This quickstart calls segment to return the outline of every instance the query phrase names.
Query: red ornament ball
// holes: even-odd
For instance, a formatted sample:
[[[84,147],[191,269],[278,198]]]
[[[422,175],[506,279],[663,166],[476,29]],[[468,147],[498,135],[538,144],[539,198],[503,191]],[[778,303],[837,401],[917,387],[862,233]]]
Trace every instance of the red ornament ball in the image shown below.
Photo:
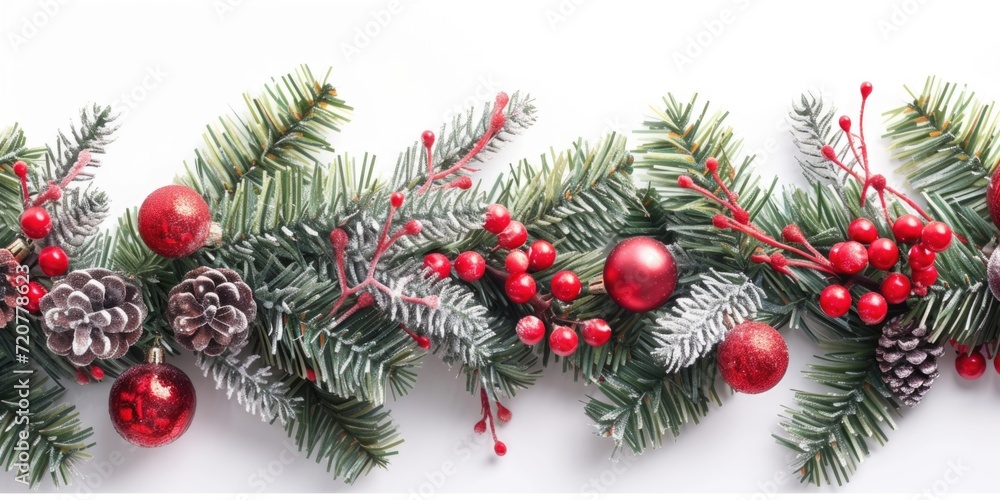
[[[67,273],[69,266],[69,259],[65,251],[61,248],[57,246],[49,246],[40,251],[38,257],[38,263],[39,267],[46,276],[53,277],[60,276]]]
[[[504,205],[496,204],[492,204],[487,207],[485,216],[484,229],[493,234],[498,234],[508,227],[511,221],[511,216],[508,210]]]
[[[888,310],[888,304],[886,298],[877,292],[870,292],[861,296],[858,302],[858,317],[865,323],[869,325],[874,325],[882,322],[886,317]]]
[[[545,337],[546,329],[542,320],[535,316],[525,316],[519,320],[516,325],[515,330],[521,342],[527,345],[536,345]]]
[[[423,260],[423,267],[437,275],[439,279],[449,278],[452,266],[449,259],[444,254],[438,253],[432,253],[425,256]]]
[[[538,271],[546,269],[552,266],[555,261],[557,253],[555,248],[550,242],[543,240],[537,240],[531,244],[528,251],[529,265],[529,269],[533,271]]]
[[[874,223],[870,220],[866,218],[858,218],[851,222],[848,227],[848,239],[864,244],[869,244],[876,240],[879,237],[878,230]]]
[[[862,271],[868,266],[869,260],[868,252],[862,244],[856,241],[849,241],[845,242],[835,243],[829,253],[830,260],[836,270],[845,274],[856,274]]]
[[[612,334],[612,330],[607,322],[603,319],[595,318],[584,322],[582,328],[581,332],[585,342],[589,345],[595,347],[600,347],[607,343],[610,339]]]
[[[647,312],[662,306],[669,299],[675,288],[677,279],[677,268],[673,257],[666,246],[657,240],[643,236],[625,239],[612,250],[605,263],[603,274],[604,286],[608,294],[617,305],[632,312]]]
[[[153,447],[165,445],[179,438],[189,427],[196,409],[195,389],[188,376],[175,366],[165,363],[147,362],[132,367],[121,374],[112,386],[109,401],[109,412],[114,427],[124,439],[138,446]]]
[[[897,242],[905,244],[911,244],[920,241],[924,227],[922,221],[917,217],[911,214],[904,214],[897,219],[893,225],[893,233]]]
[[[460,279],[469,282],[477,281],[482,278],[485,273],[486,265],[485,259],[478,253],[474,251],[467,251],[460,254],[455,261],[455,269]]]
[[[525,253],[519,250],[512,250],[505,259],[505,266],[508,271],[512,273],[519,273],[527,271],[530,263],[528,254]]]
[[[571,328],[564,326],[557,326],[552,332],[549,337],[549,345],[553,353],[559,356],[567,356],[571,355],[577,350],[579,343],[579,339],[577,333]]]
[[[146,245],[154,252],[166,258],[179,258],[191,255],[205,244],[210,234],[211,226],[211,214],[208,205],[198,193],[186,186],[172,185],[157,189],[147,197],[139,209],[138,216],[139,233]]]
[[[950,245],[953,235],[951,228],[945,223],[938,221],[931,221],[924,227],[921,237],[921,243],[934,252],[941,252],[947,249]]]
[[[498,234],[498,242],[501,247],[510,250],[518,248],[526,243],[528,235],[525,227],[521,222],[513,221],[508,224],[506,228]]]
[[[36,281],[31,281],[28,285],[28,292],[23,296],[27,298],[27,304],[24,305],[24,309],[32,315],[38,315],[40,311],[40,301],[48,294],[48,290],[40,283]]]
[[[822,310],[829,316],[834,318],[843,316],[849,312],[852,304],[852,298],[848,289],[840,285],[835,284],[827,286],[821,293],[819,302]]]
[[[993,172],[987,190],[987,203],[989,212],[992,220],[995,225],[1000,229],[1000,168],[996,168]]]
[[[878,270],[888,270],[895,266],[899,258],[899,251],[895,242],[888,238],[879,238],[871,243],[868,249],[869,263]]]
[[[556,273],[553,277],[550,284],[551,292],[554,297],[564,302],[570,302],[577,299],[581,291],[582,285],[578,276],[572,271],[564,270]]]
[[[961,377],[970,380],[978,379],[985,373],[987,366],[986,358],[981,352],[976,351],[967,354],[957,356],[955,363],[956,370]]]
[[[717,364],[723,378],[735,391],[750,394],[757,394],[773,388],[783,377],[788,367],[789,359],[787,344],[779,332],[767,324],[756,322],[744,322],[733,328],[719,345],[717,357]]]
[[[45,238],[51,232],[52,226],[52,222],[50,214],[45,208],[38,206],[33,206],[26,209],[22,214],[20,218],[20,225],[23,233],[29,238],[35,240]]]
[[[523,273],[513,273],[509,275],[505,283],[505,292],[512,302],[519,304],[527,303],[536,294],[536,283],[534,279],[530,274]]]
[[[905,302],[909,296],[911,291],[911,280],[901,273],[891,273],[886,275],[880,287],[880,291],[888,303],[893,305]]]

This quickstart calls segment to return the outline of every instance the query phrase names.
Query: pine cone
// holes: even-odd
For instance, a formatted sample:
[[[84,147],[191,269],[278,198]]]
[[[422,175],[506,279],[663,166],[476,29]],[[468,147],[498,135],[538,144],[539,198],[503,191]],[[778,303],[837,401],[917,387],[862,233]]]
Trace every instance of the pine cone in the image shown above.
[[[930,343],[925,339],[927,332],[926,327],[917,327],[916,322],[902,323],[900,318],[896,318],[883,327],[883,334],[876,349],[876,359],[882,374],[882,379],[899,401],[908,406],[915,406],[932,386],[934,379],[939,376],[937,359],[944,354],[944,347]]]
[[[176,340],[186,348],[212,356],[219,355],[229,347],[240,347],[245,344],[250,326],[256,316],[257,307],[250,288],[235,271],[227,269],[214,269],[202,266],[187,273],[183,281],[170,291],[167,314],[169,323],[174,331]]]
[[[47,336],[47,346],[55,354],[65,356],[76,366],[86,366],[96,359],[113,359],[123,356],[140,337],[147,312],[140,289],[133,283],[108,270],[98,268],[73,272],[54,284],[53,289],[40,301],[40,308],[43,316],[42,327]]]
[[[2,328],[15,319],[16,315],[17,301],[20,295],[17,288],[27,283],[27,278],[26,273],[19,269],[20,264],[15,257],[8,249],[0,248],[0,328]]]

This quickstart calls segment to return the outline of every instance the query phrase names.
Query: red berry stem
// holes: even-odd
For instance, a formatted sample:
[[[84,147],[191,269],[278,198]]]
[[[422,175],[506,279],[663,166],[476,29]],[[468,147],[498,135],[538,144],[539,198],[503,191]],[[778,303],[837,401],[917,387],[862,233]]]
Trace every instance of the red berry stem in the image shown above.
[[[484,387],[480,390],[483,418],[473,427],[477,433],[485,432],[487,423],[494,443],[494,451],[498,456],[502,456],[506,454],[506,446],[503,442],[499,440],[497,435],[489,397]],[[509,410],[498,403],[498,414],[504,422],[509,421],[512,415]],[[502,410],[505,411],[501,416]]]
[[[27,182],[28,167],[26,163],[21,161],[15,163],[14,168],[14,172],[19,178],[22,192],[23,204],[23,208],[27,209],[30,205],[30,200]]]
[[[84,149],[79,153],[76,161],[67,174],[58,184],[53,181],[48,181],[48,186],[46,190],[38,195],[32,203],[33,206],[39,206],[50,201],[57,201],[62,197],[63,191],[82,171],[91,161],[91,154],[89,150]]]
[[[429,339],[426,336],[420,335],[416,333],[406,326],[402,324],[400,324],[401,329],[406,333],[416,342],[418,346],[424,349],[429,349],[431,344]]]
[[[424,194],[432,187],[433,183],[463,169],[467,171],[474,172],[479,169],[468,167],[468,163],[479,154],[486,146],[500,131],[506,122],[504,110],[509,101],[508,95],[501,91],[496,97],[489,124],[487,130],[466,155],[449,168],[436,173],[432,156],[431,147],[434,141],[424,141],[427,159],[428,177],[425,183],[416,193]]]

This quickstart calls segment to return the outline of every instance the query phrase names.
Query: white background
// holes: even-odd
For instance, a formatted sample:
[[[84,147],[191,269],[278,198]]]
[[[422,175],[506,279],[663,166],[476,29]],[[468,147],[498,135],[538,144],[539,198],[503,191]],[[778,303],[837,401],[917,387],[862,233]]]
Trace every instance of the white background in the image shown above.
[[[357,111],[352,123],[333,140],[339,151],[376,153],[389,169],[398,152],[453,113],[502,89],[531,91],[540,110],[538,124],[489,164],[492,169],[613,130],[632,131],[661,96],[672,91],[685,100],[693,91],[732,112],[730,122],[745,140],[745,151],[760,154],[759,172],[800,183],[783,121],[792,100],[805,90],[820,90],[843,110],[855,115],[860,81],[875,83],[870,110],[885,111],[905,101],[904,83],[918,91],[929,73],[968,84],[988,100],[1000,97],[1000,60],[995,56],[997,4],[928,0],[809,2],[734,0],[707,2],[626,2],[555,0],[486,3],[450,1],[305,2],[252,0],[130,1],[31,0],[0,3],[0,122],[21,122],[33,144],[48,143],[87,102],[113,103],[126,115],[99,179],[113,197],[116,216],[171,179],[199,146],[204,125],[220,115],[243,110],[241,94],[306,62],[320,75],[330,66],[340,93]],[[471,437],[479,402],[464,391],[464,380],[429,356],[411,395],[388,404],[406,440],[388,470],[378,470],[349,487],[331,479],[323,467],[287,449],[282,428],[266,426],[229,401],[194,370],[190,355],[174,361],[194,378],[200,397],[196,419],[185,437],[165,448],[137,451],[118,438],[106,417],[107,383],[84,387],[71,385],[69,397],[96,432],[95,459],[80,468],[86,478],[62,493],[147,491],[348,492],[430,492],[503,491],[594,492],[591,481],[610,492],[738,492],[758,499],[773,491],[815,491],[784,476],[788,453],[773,441],[782,405],[792,405],[792,388],[808,388],[799,373],[816,351],[800,332],[787,333],[792,363],[782,384],[762,396],[726,395],[725,405],[664,448],[611,467],[612,442],[594,436],[580,403],[592,392],[556,370],[510,403],[514,421],[498,429],[510,452],[501,459]],[[982,492],[996,489],[1000,376],[991,368],[979,382],[961,381],[947,356],[936,388],[917,410],[907,411],[887,448],[878,447],[849,485],[823,491]],[[875,167],[884,173],[895,167],[877,138],[872,145]],[[21,491],[8,473],[0,490]],[[869,131],[882,125],[872,112]],[[109,463],[122,454],[125,464]]]

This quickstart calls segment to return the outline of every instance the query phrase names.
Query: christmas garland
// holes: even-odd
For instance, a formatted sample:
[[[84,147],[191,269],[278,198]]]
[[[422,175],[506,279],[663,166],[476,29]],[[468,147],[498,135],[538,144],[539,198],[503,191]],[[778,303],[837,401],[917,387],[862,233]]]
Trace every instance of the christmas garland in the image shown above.
[[[0,132],[0,293],[0,422],[0,456],[17,481],[35,487],[48,475],[65,485],[93,442],[93,433],[61,399],[66,378],[83,384],[115,377],[109,402],[112,425],[123,438],[139,446],[161,446],[180,438],[195,416],[196,396],[189,377],[166,360],[188,349],[227,397],[268,423],[282,425],[301,451],[349,482],[388,461],[401,439],[383,404],[389,395],[404,396],[416,382],[414,367],[428,350],[466,375],[466,387],[483,405],[474,431],[492,434],[496,455],[507,453],[496,427],[513,416],[502,402],[537,381],[542,364],[558,363],[601,391],[583,407],[601,435],[638,454],[721,405],[717,373],[734,391],[751,394],[769,390],[784,377],[790,355],[778,327],[809,334],[826,352],[804,375],[827,388],[825,393],[797,392],[776,440],[797,453],[790,467],[811,483],[847,481],[874,442],[884,443],[902,406],[915,406],[929,393],[947,344],[960,352],[955,368],[966,379],[983,375],[1000,324],[1000,253],[993,252],[1000,221],[1000,184],[988,182],[998,160],[996,117],[966,89],[930,78],[920,94],[885,115],[890,150],[921,204],[890,183],[869,160],[864,115],[871,84],[861,85],[861,113],[856,124],[809,93],[796,102],[789,120],[809,189],[783,188],[756,178],[722,112],[669,96],[637,133],[633,150],[616,134],[513,166],[488,190],[469,176],[488,163],[489,154],[533,124],[535,110],[530,96],[501,94],[480,115],[471,109],[401,153],[389,178],[378,178],[372,157],[334,156],[329,137],[347,123],[352,111],[331,85],[304,68],[269,84],[243,114],[209,125],[205,143],[174,185],[158,189],[109,232],[98,229],[109,213],[107,195],[92,183],[116,128],[110,107],[85,108],[77,125],[48,148],[31,148],[16,124]]]

